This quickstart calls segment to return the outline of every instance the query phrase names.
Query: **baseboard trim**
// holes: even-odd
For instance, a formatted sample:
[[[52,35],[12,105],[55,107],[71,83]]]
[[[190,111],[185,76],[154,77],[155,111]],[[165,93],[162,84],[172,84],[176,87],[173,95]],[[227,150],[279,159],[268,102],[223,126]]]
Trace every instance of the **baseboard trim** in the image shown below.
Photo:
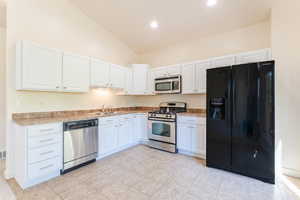
[[[201,154],[196,153],[184,150],[178,149],[178,153],[181,154],[189,156],[198,158],[203,159],[204,159],[205,161],[206,157],[203,153]]]
[[[283,167],[282,169],[282,173],[286,175],[291,176],[296,178],[300,178],[300,171],[298,170],[297,170],[286,168]]]

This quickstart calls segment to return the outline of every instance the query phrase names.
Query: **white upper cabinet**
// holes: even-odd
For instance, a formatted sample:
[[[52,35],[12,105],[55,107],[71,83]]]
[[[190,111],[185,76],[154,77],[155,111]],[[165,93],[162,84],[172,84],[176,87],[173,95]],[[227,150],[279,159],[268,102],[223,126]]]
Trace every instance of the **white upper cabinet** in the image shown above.
[[[150,70],[148,71],[148,75],[147,90],[147,94],[151,95],[155,95],[155,88],[154,86],[155,82],[154,84],[155,79],[155,75],[154,71]]]
[[[84,57],[76,55],[68,54],[64,54],[63,59],[63,91],[70,92],[87,92],[89,91],[90,75],[90,61],[88,57]]]
[[[172,76],[176,75],[180,75],[181,73],[181,65],[173,65],[175,66],[170,66],[160,67],[155,69],[155,78],[164,77]]]
[[[128,69],[130,68],[126,69],[125,74],[125,83],[126,81],[124,91],[125,94],[129,94],[129,95],[133,93],[133,73],[132,69]]]
[[[205,93],[206,91],[206,70],[211,67],[211,61],[201,61],[189,64],[184,64],[182,67],[182,93],[185,94],[196,94]]]
[[[272,59],[271,54],[271,50],[269,49],[264,49],[262,50],[254,51],[240,54],[236,56],[236,64],[243,64],[257,62],[267,61]]]
[[[61,81],[62,73],[61,69],[62,63],[62,52],[57,50],[53,49],[46,48],[30,42],[22,41],[18,43],[17,48],[16,68],[17,74],[16,80],[17,82],[17,90],[28,90],[51,91],[59,91],[61,88]]]
[[[237,62],[235,61],[236,59],[234,55],[229,55],[231,56],[226,56],[214,58],[212,60],[212,66],[213,68],[218,67],[222,67],[231,66],[235,64]]]
[[[97,59],[91,59],[90,80],[91,82],[91,87],[108,87],[110,82],[110,64],[107,63]]]
[[[134,64],[133,67],[133,94],[138,95],[143,95],[147,94],[147,88],[148,74],[149,66],[144,64]]]
[[[206,79],[207,69],[211,68],[211,61],[202,61],[195,64],[196,84],[196,93],[206,93]]]
[[[191,94],[196,92],[196,79],[195,68],[195,64],[184,64],[182,67],[182,93],[185,94]]]
[[[117,89],[124,89],[125,85],[125,71],[124,67],[122,67],[118,65],[113,64],[111,65],[110,74],[110,83],[109,87]]]

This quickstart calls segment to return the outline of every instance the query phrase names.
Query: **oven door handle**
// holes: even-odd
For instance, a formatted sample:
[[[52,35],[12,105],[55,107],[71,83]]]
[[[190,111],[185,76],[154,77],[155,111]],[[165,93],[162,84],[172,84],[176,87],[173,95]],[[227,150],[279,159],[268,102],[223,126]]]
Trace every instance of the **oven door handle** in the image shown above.
[[[164,123],[162,122],[172,123],[176,123],[176,120],[160,119],[154,119],[152,118],[147,120],[150,121],[161,122]]]

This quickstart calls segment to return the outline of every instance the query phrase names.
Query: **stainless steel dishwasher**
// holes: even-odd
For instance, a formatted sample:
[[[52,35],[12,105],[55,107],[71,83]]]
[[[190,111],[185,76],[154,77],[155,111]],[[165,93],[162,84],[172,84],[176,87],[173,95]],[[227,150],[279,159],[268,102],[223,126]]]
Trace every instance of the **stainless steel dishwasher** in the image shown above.
[[[93,119],[91,120],[87,120],[67,122],[64,123],[64,130],[63,137],[64,142],[63,150],[64,148],[63,159],[63,167],[62,174],[66,173],[72,170],[95,161],[98,153],[98,119]]]

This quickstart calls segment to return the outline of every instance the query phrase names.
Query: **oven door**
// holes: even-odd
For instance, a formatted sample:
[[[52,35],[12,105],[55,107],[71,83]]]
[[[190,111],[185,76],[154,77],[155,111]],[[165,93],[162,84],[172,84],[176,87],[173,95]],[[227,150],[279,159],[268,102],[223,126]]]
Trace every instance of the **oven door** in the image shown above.
[[[176,129],[175,122],[170,122],[155,120],[148,120],[148,137],[153,140],[165,142],[173,144],[176,144]]]

